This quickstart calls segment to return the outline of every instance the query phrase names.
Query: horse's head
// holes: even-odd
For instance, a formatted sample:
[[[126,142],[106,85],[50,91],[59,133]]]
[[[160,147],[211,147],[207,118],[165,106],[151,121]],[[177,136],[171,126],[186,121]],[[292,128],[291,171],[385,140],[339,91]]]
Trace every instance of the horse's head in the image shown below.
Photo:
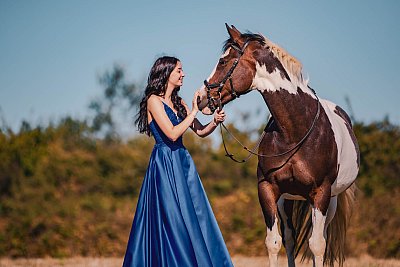
[[[208,115],[213,113],[217,107],[222,106],[243,94],[249,93],[255,72],[256,62],[253,57],[253,52],[260,43],[258,42],[252,42],[252,39],[246,38],[246,34],[242,35],[234,26],[230,27],[226,24],[227,29],[230,37],[225,43],[224,48],[224,53],[220,58],[214,70],[208,79],[204,81],[204,85],[200,90],[200,99],[198,103],[199,108],[203,113]]]
[[[230,38],[225,42],[223,55],[220,58],[214,70],[208,79],[204,81],[204,85],[200,90],[200,98],[198,102],[198,107],[204,114],[208,115],[213,113],[217,107],[221,107],[241,95],[245,94],[254,89],[256,89],[262,92],[266,91],[272,93],[277,91],[284,90],[292,94],[296,94],[299,88],[312,95],[311,91],[307,88],[307,81],[304,81],[301,74],[302,68],[301,63],[283,49],[263,36],[258,34],[248,33],[241,34],[234,26],[230,27],[226,25]]]

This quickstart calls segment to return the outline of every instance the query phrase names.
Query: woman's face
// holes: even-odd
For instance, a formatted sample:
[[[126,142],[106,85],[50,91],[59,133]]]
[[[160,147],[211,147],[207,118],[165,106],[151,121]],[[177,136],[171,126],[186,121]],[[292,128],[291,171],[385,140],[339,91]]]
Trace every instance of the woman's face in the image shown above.
[[[183,85],[183,78],[185,75],[183,71],[181,62],[179,61],[177,61],[177,63],[174,69],[171,73],[169,77],[168,84],[168,86],[173,86],[171,87],[175,88],[179,87]]]

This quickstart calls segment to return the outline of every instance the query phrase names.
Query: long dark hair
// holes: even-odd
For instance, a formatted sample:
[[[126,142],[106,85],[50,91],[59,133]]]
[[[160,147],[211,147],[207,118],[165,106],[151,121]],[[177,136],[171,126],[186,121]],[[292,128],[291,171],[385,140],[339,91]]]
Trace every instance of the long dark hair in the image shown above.
[[[136,123],[140,133],[144,133],[150,136],[151,134],[148,123],[147,112],[147,101],[151,95],[164,96],[166,91],[167,86],[170,75],[176,66],[179,59],[169,56],[164,56],[157,59],[153,65],[150,71],[148,78],[147,85],[145,89],[144,95],[140,103],[140,109],[137,115]],[[174,109],[178,111],[178,116],[183,119],[187,117],[187,113],[186,109],[182,103],[182,98],[177,94],[181,87],[176,87],[171,96],[172,101]]]

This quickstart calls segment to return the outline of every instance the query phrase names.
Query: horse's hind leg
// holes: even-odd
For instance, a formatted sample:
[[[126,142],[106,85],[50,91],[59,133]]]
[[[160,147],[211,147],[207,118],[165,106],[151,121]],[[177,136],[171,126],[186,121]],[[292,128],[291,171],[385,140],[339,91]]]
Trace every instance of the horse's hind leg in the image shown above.
[[[337,207],[337,196],[332,196],[334,197],[331,197],[329,206],[328,208],[326,220],[324,230],[324,236],[326,240],[327,238],[327,229],[329,225],[333,219],[335,215]]]
[[[278,208],[281,220],[281,232],[283,236],[283,243],[286,251],[288,262],[288,267],[295,267],[295,257],[294,253],[295,245],[295,239],[294,241],[295,231],[293,225],[292,219],[293,207],[293,200],[286,200],[281,197],[278,202]]]
[[[278,228],[278,219],[277,206],[276,204],[278,197],[277,189],[272,185],[265,181],[260,181],[258,185],[258,191],[259,199],[262,209],[264,216],[265,221],[267,228],[267,235],[265,241],[266,246],[268,251],[269,259],[269,266],[274,267],[278,266],[278,254],[280,250],[282,243],[282,239],[279,233]]]

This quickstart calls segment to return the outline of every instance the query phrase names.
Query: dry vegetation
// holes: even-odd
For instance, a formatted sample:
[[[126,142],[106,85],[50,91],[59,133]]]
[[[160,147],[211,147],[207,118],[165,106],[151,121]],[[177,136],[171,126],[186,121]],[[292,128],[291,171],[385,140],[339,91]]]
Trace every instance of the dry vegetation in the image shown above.
[[[153,143],[146,137],[135,137],[125,143],[117,139],[104,140],[93,137],[85,122],[67,118],[56,125],[31,129],[27,124],[17,133],[0,130],[0,257],[17,258],[60,258],[60,260],[47,260],[59,264],[82,260],[83,267],[92,263],[117,265],[124,253],[134,212],[134,208]],[[354,126],[361,150],[361,168],[357,183],[360,189],[357,195],[358,201],[348,234],[347,256],[360,264],[351,266],[396,266],[389,262],[361,263],[372,259],[363,257],[359,259],[360,255],[368,254],[375,258],[400,258],[400,152],[400,128],[385,121],[366,125],[359,123]],[[231,255],[243,255],[254,257],[266,255],[264,242],[265,226],[258,201],[255,171],[257,162],[254,158],[246,164],[235,164],[224,156],[223,148],[213,146],[209,138],[200,142],[188,133],[183,140],[195,161]],[[20,264],[39,266],[42,260],[21,260],[1,260],[1,266]],[[251,147],[251,132],[242,132],[228,125],[242,141]],[[232,152],[242,159],[247,155],[228,138],[227,142]],[[257,266],[241,263],[243,258],[235,257],[238,266]],[[250,258],[256,263],[264,260],[257,258]],[[95,257],[89,260],[75,257]]]

